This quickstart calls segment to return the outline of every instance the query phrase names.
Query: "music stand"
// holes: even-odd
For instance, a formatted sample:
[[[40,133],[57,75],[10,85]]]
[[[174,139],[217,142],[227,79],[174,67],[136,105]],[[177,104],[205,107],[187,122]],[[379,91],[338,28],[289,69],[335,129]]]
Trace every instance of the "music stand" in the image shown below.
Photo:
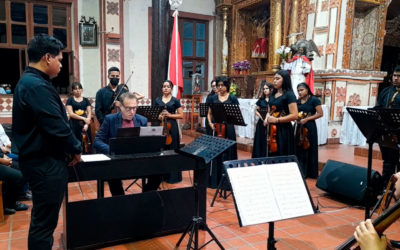
[[[210,106],[214,121],[217,123],[232,125],[247,126],[244,121],[240,108],[238,104],[218,103],[211,103]],[[223,188],[226,180],[225,173],[223,173],[219,184],[217,188],[212,201],[210,205],[212,207],[215,201],[218,194],[225,199],[231,194],[227,195],[226,190],[222,190],[222,186]]]
[[[210,162],[236,143],[235,141],[225,139],[211,136],[207,135],[203,135],[196,139],[191,143],[180,149],[176,149],[176,152],[187,156],[196,159],[198,169],[199,168],[205,165],[209,166]],[[215,236],[207,225],[203,218],[199,216],[199,184],[195,178],[193,185],[195,196],[195,209],[193,219],[185,230],[176,244],[178,248],[187,233],[189,236],[189,240],[187,245],[187,249],[192,249],[197,250],[202,248],[214,240],[221,249],[225,249]],[[198,232],[199,228],[206,230],[211,237],[211,240],[199,247],[198,244]]]
[[[158,118],[163,108],[162,106],[138,106],[136,113],[141,115],[147,118],[149,122],[159,122],[159,120]]]
[[[375,142],[381,142],[380,137],[388,132],[385,129],[385,124],[383,123],[381,118],[376,110],[369,110],[359,109],[347,107],[347,110],[362,133],[366,137],[368,145],[368,153],[367,176],[366,192],[365,213],[365,219],[368,219],[370,216],[370,207],[372,192],[371,188],[370,183],[372,169],[372,154],[373,150],[372,147]]]

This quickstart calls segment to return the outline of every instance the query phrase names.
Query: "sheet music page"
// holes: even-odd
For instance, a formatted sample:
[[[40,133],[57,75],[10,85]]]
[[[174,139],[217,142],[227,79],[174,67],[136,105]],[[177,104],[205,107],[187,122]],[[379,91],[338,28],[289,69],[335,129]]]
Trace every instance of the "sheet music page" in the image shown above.
[[[252,225],[314,214],[314,212],[301,174],[296,162],[283,163],[245,167],[227,169],[240,219],[243,226]]]
[[[281,216],[271,188],[271,184],[267,175],[266,166],[257,166],[227,169],[229,177],[234,194],[237,207],[240,216],[241,222],[243,226],[258,224],[270,221],[280,220]]]
[[[103,154],[90,154],[86,155],[81,155],[81,159],[83,162],[87,162],[102,161],[109,160],[111,159],[107,156]]]
[[[290,162],[286,163],[282,163],[266,165],[269,179],[275,197],[282,217],[281,219],[285,219],[307,215],[314,214],[312,206],[302,177],[300,171],[296,162]]]

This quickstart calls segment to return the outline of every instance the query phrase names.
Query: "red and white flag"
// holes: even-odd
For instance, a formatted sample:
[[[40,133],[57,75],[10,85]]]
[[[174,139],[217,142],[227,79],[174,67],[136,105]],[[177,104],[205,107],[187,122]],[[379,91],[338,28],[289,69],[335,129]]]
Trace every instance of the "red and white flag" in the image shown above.
[[[172,92],[172,95],[180,100],[183,89],[183,83],[182,64],[182,60],[181,47],[179,35],[178,24],[178,12],[176,9],[173,14],[174,18],[174,25],[173,27],[171,43],[169,59],[168,75],[168,79],[171,80],[174,85]]]

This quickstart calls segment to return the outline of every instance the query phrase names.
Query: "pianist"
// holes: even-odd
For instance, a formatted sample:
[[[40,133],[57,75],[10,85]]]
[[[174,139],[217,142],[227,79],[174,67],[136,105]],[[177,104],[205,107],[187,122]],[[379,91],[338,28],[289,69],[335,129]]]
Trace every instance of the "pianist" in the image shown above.
[[[140,115],[136,114],[137,104],[137,97],[131,93],[127,92],[120,95],[121,108],[121,112],[114,114],[110,114],[106,116],[99,130],[96,135],[94,142],[94,147],[97,153],[110,154],[109,141],[110,138],[116,137],[117,132],[118,128],[136,127],[147,126],[147,118]],[[117,180],[108,180],[109,187],[111,192],[112,196],[124,195],[124,191],[121,180]]]

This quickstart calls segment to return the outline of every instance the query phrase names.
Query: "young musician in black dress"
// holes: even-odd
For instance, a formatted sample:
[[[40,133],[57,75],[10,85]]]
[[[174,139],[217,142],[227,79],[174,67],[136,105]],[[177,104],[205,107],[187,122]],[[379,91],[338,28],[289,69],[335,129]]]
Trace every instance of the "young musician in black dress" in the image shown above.
[[[267,156],[267,126],[264,125],[264,117],[258,112],[262,109],[267,111],[268,107],[269,97],[273,89],[273,85],[270,83],[265,83],[263,87],[262,86],[263,92],[263,93],[256,103],[256,109],[255,114],[259,119],[256,126],[256,129],[254,137],[253,144],[252,158],[265,157]]]
[[[211,103],[212,97],[218,93],[218,89],[216,84],[217,84],[215,79],[214,78],[211,82],[211,91],[208,95],[206,99],[206,104],[209,105]],[[213,131],[209,125],[210,121],[209,122],[208,117],[206,117],[206,123],[205,128],[206,126],[206,131],[207,135],[212,135],[213,133]]]
[[[316,178],[318,177],[318,135],[315,120],[323,116],[323,113],[320,100],[313,95],[309,87],[306,83],[301,83],[297,85],[297,89],[299,97],[297,101],[297,105],[299,114],[299,118],[296,123],[296,154],[302,171],[303,177]]]
[[[155,100],[155,105],[164,107],[164,110],[160,113],[159,118],[160,121],[165,121],[171,125],[169,131],[165,131],[169,134],[173,141],[168,145],[166,145],[166,149],[175,149],[179,148],[180,142],[180,138],[178,124],[176,120],[183,118],[183,110],[180,101],[176,98],[172,96],[172,92],[173,84],[170,80],[165,80],[162,85],[162,91],[163,95]],[[166,181],[169,183],[176,183],[182,181],[182,176],[181,172],[176,172],[178,173],[173,173],[169,175],[169,177]]]
[[[217,160],[218,161],[213,161],[213,166],[211,171],[211,175],[209,181],[209,188],[217,188],[221,178],[222,172],[222,162],[224,161],[233,160],[237,159],[237,148],[236,144],[230,148],[223,153],[222,157]],[[238,99],[234,95],[229,94],[230,84],[230,79],[226,77],[217,77],[216,79],[218,91],[218,95],[214,95],[211,100],[210,104],[217,103],[235,104],[239,105]],[[209,122],[210,127],[214,132],[216,136],[220,136],[232,140],[236,141],[236,135],[234,125],[223,124],[222,126],[225,126],[225,135],[220,134],[216,129],[216,124],[212,122]],[[209,107],[208,118],[209,121],[213,121],[213,115]]]
[[[275,74],[273,82],[274,89],[269,99],[269,108],[273,114],[268,114],[266,120],[266,124],[276,125],[276,132],[277,152],[273,153],[273,155],[282,156],[290,155],[294,154],[294,131],[291,122],[296,120],[298,115],[296,100],[296,98],[293,92],[290,75],[288,71],[284,70],[280,70]],[[272,140],[276,138],[269,138]]]
[[[73,96],[67,99],[66,107],[69,117],[70,124],[75,136],[78,140],[82,142],[82,133],[87,133],[86,136],[90,131],[89,126],[91,122],[92,110],[91,105],[88,99],[82,96],[82,85],[78,82],[74,82],[71,86]],[[87,136],[87,139],[89,140],[90,136]]]

